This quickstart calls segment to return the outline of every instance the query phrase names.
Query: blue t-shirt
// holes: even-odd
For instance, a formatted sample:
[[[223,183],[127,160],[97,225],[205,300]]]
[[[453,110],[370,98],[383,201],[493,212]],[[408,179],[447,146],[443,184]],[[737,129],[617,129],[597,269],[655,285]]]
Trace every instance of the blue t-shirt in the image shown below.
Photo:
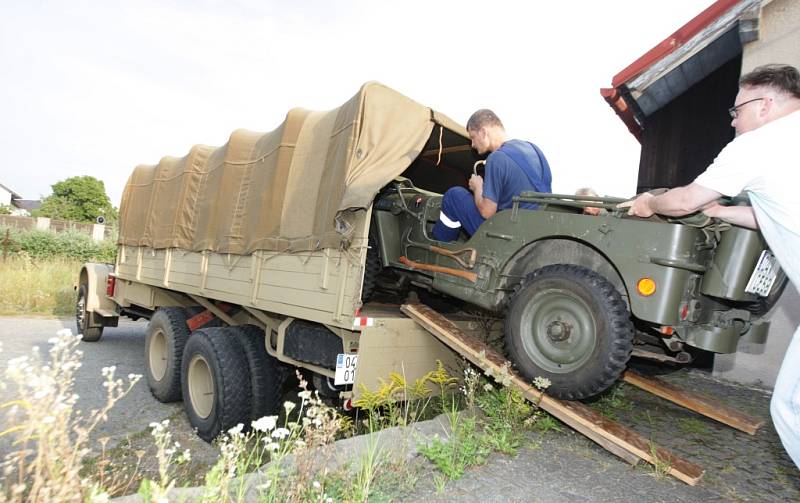
[[[489,155],[486,162],[485,178],[483,190],[483,196],[497,203],[498,211],[509,209],[513,206],[512,198],[525,191],[551,192],[551,184],[549,168],[543,154],[544,166],[532,144],[519,140],[508,140],[499,149]],[[538,208],[538,203],[520,203],[520,208],[534,209]],[[527,170],[540,187],[537,189],[523,170]],[[524,167],[519,166],[515,159],[527,163]],[[510,149],[514,149],[509,156]]]

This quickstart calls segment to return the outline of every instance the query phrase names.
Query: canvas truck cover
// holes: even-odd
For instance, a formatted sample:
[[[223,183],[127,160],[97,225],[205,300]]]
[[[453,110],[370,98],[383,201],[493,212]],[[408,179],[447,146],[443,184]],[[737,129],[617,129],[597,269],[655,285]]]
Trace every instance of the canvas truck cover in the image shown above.
[[[379,190],[406,169],[420,153],[436,124],[467,138],[465,129],[448,118],[379,83],[370,82],[341,107],[326,112],[292,109],[278,128],[268,134],[237,130],[231,135],[227,144],[220,147],[196,146],[183,158],[165,157],[156,165],[141,165],[135,168],[125,187],[120,207],[119,243],[125,245],[245,254],[258,250],[289,252],[346,247],[353,228],[347,223],[350,210],[368,207]]]

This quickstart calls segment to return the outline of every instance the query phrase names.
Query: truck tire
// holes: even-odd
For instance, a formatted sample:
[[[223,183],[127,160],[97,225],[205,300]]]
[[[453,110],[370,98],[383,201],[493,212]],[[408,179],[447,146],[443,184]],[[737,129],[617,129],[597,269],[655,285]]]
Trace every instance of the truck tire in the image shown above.
[[[248,425],[252,408],[251,389],[251,382],[247,358],[234,329],[216,327],[196,330],[189,339],[184,350],[181,368],[181,381],[184,400],[184,407],[191,425],[202,439],[208,442],[240,423]]]
[[[100,340],[103,332],[103,327],[94,327],[90,326],[92,315],[86,309],[87,303],[88,287],[88,283],[81,283],[78,289],[78,293],[76,303],[76,325],[77,333],[82,334],[82,341],[89,342],[96,342]]]
[[[264,330],[252,325],[246,325],[232,328],[236,331],[236,335],[244,351],[250,374],[252,405],[249,420],[254,421],[268,415],[277,415],[280,407],[285,376],[280,362],[266,352]]]
[[[145,363],[147,383],[154,397],[164,403],[179,401],[181,397],[181,364],[183,352],[190,333],[186,323],[190,313],[185,309],[176,307],[164,307],[156,309],[148,324],[145,339]]]
[[[362,286],[362,293],[361,297],[362,303],[366,303],[371,297],[374,291],[377,281],[378,275],[381,273],[382,267],[377,241],[371,234],[368,239],[368,247],[365,265],[365,269]]]
[[[605,278],[590,270],[579,266],[558,264],[544,267],[527,276],[513,296],[506,320],[506,346],[512,360],[522,375],[530,381],[539,376],[549,379],[551,384],[546,393],[558,398],[572,400],[587,398],[598,394],[613,384],[625,369],[631,353],[634,330],[627,308],[619,293]]]

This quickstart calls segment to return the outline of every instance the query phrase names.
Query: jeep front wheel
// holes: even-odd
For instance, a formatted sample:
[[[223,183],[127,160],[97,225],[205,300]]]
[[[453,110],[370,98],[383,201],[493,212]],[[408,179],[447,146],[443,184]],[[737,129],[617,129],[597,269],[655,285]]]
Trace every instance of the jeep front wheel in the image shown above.
[[[530,381],[540,375],[552,381],[547,393],[558,398],[573,400],[587,398],[598,394],[613,384],[624,370],[630,357],[634,332],[627,308],[618,291],[603,277],[588,269],[573,265],[552,265],[541,268],[525,278],[512,300],[505,324],[507,350],[520,373]]]

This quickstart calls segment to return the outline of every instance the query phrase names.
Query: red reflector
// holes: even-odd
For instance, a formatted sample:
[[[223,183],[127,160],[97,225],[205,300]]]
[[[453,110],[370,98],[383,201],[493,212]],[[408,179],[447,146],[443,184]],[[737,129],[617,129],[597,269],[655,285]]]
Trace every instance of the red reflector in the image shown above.
[[[662,326],[660,330],[661,333],[665,335],[672,335],[674,332],[674,328],[670,326]]]
[[[108,276],[107,281],[106,295],[109,297],[113,297],[115,292],[116,277],[114,276]]]
[[[191,333],[209,322],[214,319],[214,314],[209,310],[207,309],[190,318],[185,322]]]
[[[680,313],[680,319],[682,320],[686,320],[688,313],[689,307],[688,303],[684,303],[682,306]]]

